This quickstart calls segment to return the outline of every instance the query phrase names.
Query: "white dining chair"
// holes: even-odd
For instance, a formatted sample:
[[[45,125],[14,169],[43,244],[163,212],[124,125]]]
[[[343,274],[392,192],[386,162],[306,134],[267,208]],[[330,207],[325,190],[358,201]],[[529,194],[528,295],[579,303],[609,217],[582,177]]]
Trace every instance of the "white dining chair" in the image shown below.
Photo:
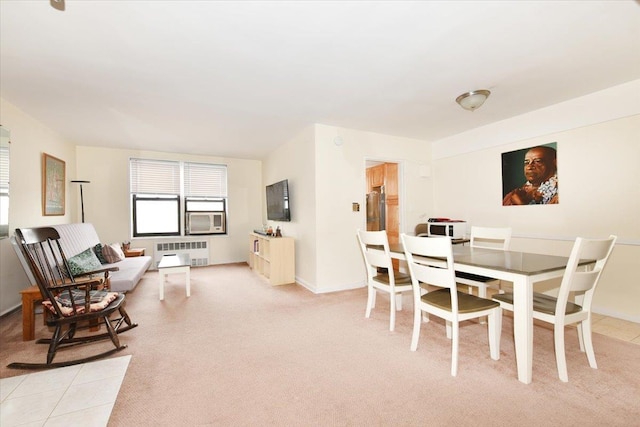
[[[493,360],[499,360],[500,354],[500,340],[502,320],[502,311],[498,302],[457,291],[456,284],[451,240],[445,237],[439,238],[425,238],[403,234],[401,237],[412,282],[414,305],[414,324],[411,345],[411,351],[417,351],[423,312],[435,315],[445,320],[447,337],[452,340],[451,363],[451,375],[456,377],[458,368],[459,338],[459,332],[460,322],[481,317],[488,316],[488,335],[490,351],[490,355]],[[421,283],[442,288],[434,291],[427,292],[421,287]]]
[[[506,251],[509,247],[511,239],[512,231],[511,227],[487,227],[471,226],[470,246],[473,248],[480,248]],[[486,299],[488,286],[495,286],[501,294],[502,292],[501,282],[499,279],[468,273],[456,272],[456,279],[457,283],[468,286],[469,295],[473,292],[472,287],[478,288],[478,296]]]
[[[372,309],[375,307],[377,290],[389,294],[390,304],[390,317],[389,330],[393,332],[395,328],[396,310],[402,310],[402,293],[411,291],[411,280],[408,275],[394,270],[386,231],[368,231],[358,230],[357,235],[358,239],[365,263],[367,278],[368,296],[365,317],[369,319]]]
[[[614,234],[605,239],[597,239],[577,238],[574,244],[562,279],[557,297],[539,293],[533,293],[533,318],[537,319],[554,325],[554,334],[555,352],[558,374],[561,381],[568,382],[568,377],[565,352],[565,326],[576,323],[580,348],[586,355],[591,368],[598,369],[593,348],[591,324],[591,309],[594,292],[617,239]],[[513,311],[513,293],[508,293],[494,295],[493,299],[499,303],[503,309]],[[585,270],[577,264],[582,260],[595,260],[595,265]],[[569,301],[570,294],[575,294],[575,302]]]

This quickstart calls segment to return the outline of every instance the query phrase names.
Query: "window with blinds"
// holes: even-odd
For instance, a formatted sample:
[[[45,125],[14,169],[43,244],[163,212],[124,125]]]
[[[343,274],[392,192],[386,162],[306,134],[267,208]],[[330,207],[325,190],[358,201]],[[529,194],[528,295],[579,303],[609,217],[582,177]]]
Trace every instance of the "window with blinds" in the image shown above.
[[[8,225],[9,215],[9,168],[10,160],[9,156],[10,152],[8,144],[8,138],[5,146],[4,140],[0,148],[0,237],[5,237],[9,235]]]
[[[226,225],[227,183],[227,165],[172,161],[140,159],[130,159],[130,179],[132,203],[133,237],[156,236],[176,236],[188,234],[188,220],[191,212],[215,212],[224,216],[223,220]],[[185,219],[185,226],[181,229],[181,218]],[[220,234],[220,229],[210,234]]]

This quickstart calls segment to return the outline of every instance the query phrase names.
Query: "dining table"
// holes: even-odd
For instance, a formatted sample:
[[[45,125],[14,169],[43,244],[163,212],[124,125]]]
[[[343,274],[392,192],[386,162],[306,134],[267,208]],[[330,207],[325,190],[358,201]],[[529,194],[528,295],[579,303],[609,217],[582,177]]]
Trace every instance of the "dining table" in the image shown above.
[[[485,276],[512,282],[513,286],[513,323],[517,371],[519,381],[528,384],[532,381],[533,319],[533,287],[535,283],[563,276],[569,257],[514,251],[505,251],[459,245],[452,245],[455,271]],[[401,260],[405,259],[404,250],[401,243],[390,245],[391,256]],[[594,260],[581,260],[578,265],[585,266],[593,264]]]

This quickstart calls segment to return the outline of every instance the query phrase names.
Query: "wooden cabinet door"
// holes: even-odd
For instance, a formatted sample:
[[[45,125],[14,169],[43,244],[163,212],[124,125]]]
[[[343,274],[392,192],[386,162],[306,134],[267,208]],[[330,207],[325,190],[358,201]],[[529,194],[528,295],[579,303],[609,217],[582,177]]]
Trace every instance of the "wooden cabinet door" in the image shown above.
[[[399,243],[399,206],[398,183],[398,164],[394,163],[386,163],[366,168],[367,188],[368,193],[375,190],[378,191],[384,186],[385,198],[385,226],[390,244],[395,244]]]
[[[385,168],[385,185],[386,217],[386,229],[389,241],[391,244],[395,244],[399,243],[399,208],[398,185],[398,165],[394,163],[386,163],[383,165]]]
[[[370,186],[369,191],[371,191],[375,188],[385,185],[385,164],[375,166],[368,169],[367,171],[370,178]]]

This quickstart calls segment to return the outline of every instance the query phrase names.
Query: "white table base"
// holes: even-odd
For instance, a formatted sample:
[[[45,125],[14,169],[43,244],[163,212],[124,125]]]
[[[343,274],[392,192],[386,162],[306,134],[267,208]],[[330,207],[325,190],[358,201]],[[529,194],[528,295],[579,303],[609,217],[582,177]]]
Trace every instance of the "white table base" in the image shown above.
[[[162,266],[162,260],[158,266],[159,278],[159,299],[164,301],[164,284],[166,280],[166,276],[169,274],[173,274],[184,273],[186,282],[186,296],[190,298],[190,265],[164,266]]]

